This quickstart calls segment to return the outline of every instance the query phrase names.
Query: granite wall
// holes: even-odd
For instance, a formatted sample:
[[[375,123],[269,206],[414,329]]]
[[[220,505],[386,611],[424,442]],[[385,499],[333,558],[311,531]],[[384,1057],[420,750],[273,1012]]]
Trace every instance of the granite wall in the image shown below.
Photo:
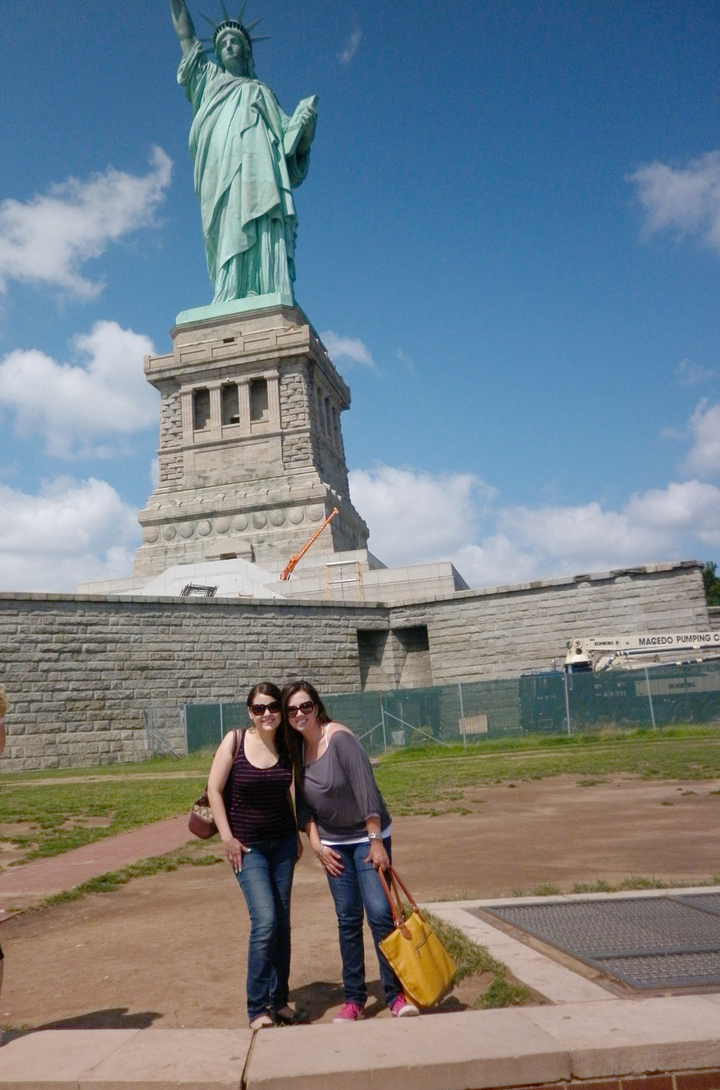
[[[564,657],[566,641],[575,636],[708,628],[709,620],[698,562],[686,562],[498,588],[458,592],[444,597],[391,607],[329,602],[255,602],[213,599],[163,599],[0,593],[0,681],[5,683],[12,706],[7,718],[8,744],[2,766],[4,771],[138,760],[146,756],[145,711],[152,706],[179,707],[190,702],[241,701],[250,685],[259,679],[306,675],[328,694],[378,688],[512,677]]]

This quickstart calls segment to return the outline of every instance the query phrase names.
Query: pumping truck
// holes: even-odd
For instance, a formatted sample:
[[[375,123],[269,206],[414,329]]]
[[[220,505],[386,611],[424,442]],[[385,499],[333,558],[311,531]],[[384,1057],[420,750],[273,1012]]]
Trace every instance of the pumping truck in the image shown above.
[[[576,638],[568,641],[564,669],[566,673],[599,673],[611,670],[633,670],[664,665],[679,666],[705,662],[720,658],[720,631],[647,633],[600,638]]]
[[[720,670],[713,668],[713,660],[720,660],[720,631],[642,633],[605,637],[577,637],[568,641],[566,657],[562,665],[521,675],[519,687],[521,726],[526,731],[555,733],[573,730],[598,729],[604,726],[666,723],[711,722],[720,720]]]

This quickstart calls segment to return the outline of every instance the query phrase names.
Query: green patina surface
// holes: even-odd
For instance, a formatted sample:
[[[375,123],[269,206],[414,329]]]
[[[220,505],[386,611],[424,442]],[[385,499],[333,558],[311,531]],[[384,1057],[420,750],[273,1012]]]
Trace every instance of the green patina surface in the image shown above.
[[[215,303],[181,312],[177,315],[176,325],[191,324],[258,310],[269,309],[282,306],[290,307],[295,305],[292,295],[276,293],[259,296],[254,296],[222,303]]]
[[[317,96],[303,99],[290,117],[283,112],[272,90],[256,76],[250,30],[242,22],[245,4],[236,20],[228,17],[224,6],[222,23],[212,23],[216,62],[211,61],[196,34],[185,0],[171,0],[171,14],[183,55],[177,79],[184,88],[194,112],[190,135],[190,151],[194,166],[194,185],[199,200],[208,269],[215,293],[213,304],[277,293],[292,298],[295,275],[294,255],[298,220],[291,191],[302,183],[309,169],[310,149],[315,132]]]

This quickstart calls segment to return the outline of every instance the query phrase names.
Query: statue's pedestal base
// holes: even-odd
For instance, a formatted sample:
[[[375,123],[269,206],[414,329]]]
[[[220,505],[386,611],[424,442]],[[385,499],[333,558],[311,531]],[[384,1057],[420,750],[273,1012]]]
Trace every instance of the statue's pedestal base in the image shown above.
[[[279,293],[274,293],[221,303],[214,303],[206,306],[190,309],[179,313],[176,320],[176,326],[228,317],[274,307],[283,307],[294,308],[296,304],[292,296]]]
[[[350,501],[339,414],[350,405],[350,393],[301,309],[282,297],[267,296],[185,311],[173,331],[174,353],[145,359],[146,376],[161,394],[161,412],[158,484],[139,518],[144,540],[136,555],[135,576],[154,576],[177,564],[195,563],[239,557],[262,565],[284,563],[301,548],[335,506],[340,510],[313,547],[313,551],[329,553],[366,548],[368,529]]]

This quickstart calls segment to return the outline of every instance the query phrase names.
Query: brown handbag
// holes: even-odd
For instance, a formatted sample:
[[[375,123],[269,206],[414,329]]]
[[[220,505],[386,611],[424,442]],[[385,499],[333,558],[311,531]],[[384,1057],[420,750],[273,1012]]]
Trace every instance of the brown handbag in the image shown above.
[[[188,824],[189,831],[195,836],[201,839],[208,839],[217,834],[218,829],[213,818],[206,786],[205,790],[193,805],[189,815]],[[223,792],[223,800],[227,814],[230,799],[232,776],[232,765]],[[239,745],[239,738],[241,731],[235,729],[234,734],[232,759],[234,764]]]

